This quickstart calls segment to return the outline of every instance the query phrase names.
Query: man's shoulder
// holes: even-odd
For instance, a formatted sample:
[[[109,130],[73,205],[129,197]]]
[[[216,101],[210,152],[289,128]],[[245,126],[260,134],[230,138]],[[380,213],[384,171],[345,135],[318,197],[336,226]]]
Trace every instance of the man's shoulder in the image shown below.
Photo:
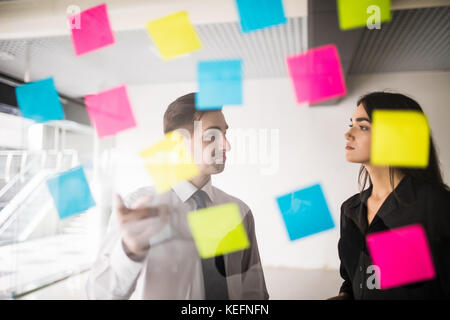
[[[249,207],[245,202],[238,198],[234,196],[229,194],[222,190],[216,187],[212,186],[213,191],[216,198],[216,202],[221,203],[226,203],[233,202],[238,204],[243,214],[246,214],[251,213]]]

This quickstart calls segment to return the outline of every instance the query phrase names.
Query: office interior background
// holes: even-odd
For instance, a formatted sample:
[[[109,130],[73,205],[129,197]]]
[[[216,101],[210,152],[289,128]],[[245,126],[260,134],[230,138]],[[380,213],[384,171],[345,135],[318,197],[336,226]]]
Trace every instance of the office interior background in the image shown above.
[[[243,63],[243,105],[224,107],[223,111],[229,125],[231,149],[224,172],[212,177],[213,184],[247,203],[254,213],[257,238],[270,299],[323,299],[337,295],[341,284],[338,251],[340,206],[345,199],[358,192],[357,176],[360,165],[345,162],[345,133],[359,97],[369,91],[388,90],[403,93],[417,100],[426,114],[438,149],[445,181],[450,184],[449,109],[450,60],[449,33],[450,0],[391,0],[392,19],[377,29],[361,28],[340,30],[335,0],[282,0],[288,23],[250,33],[240,32],[235,0],[105,0],[101,1],[83,0],[2,0],[0,4],[0,299],[86,299],[85,284],[88,271],[95,258],[114,208],[113,195],[117,193],[123,196],[142,186],[151,185],[152,181],[138,153],[163,138],[162,118],[167,105],[179,96],[198,90],[196,63],[201,60],[242,58]],[[297,103],[292,83],[287,70],[286,57],[330,43],[335,44],[338,49],[347,88],[347,95],[312,105]],[[316,183],[321,184],[335,224],[334,228],[291,242],[276,202],[276,197]],[[137,125],[116,135],[99,138],[88,116],[83,97],[122,84],[126,87]],[[169,61],[164,61],[144,28],[148,21],[182,10],[187,11],[202,44],[201,49]],[[106,2],[116,43],[81,56],[75,55],[67,22],[68,7],[75,5],[84,10]],[[46,184],[48,177],[79,165],[84,168],[96,205],[85,212],[63,219],[59,218]],[[65,120],[38,123],[21,116],[15,96],[15,87],[52,76],[65,113]],[[248,139],[234,139],[238,135],[248,135]]]

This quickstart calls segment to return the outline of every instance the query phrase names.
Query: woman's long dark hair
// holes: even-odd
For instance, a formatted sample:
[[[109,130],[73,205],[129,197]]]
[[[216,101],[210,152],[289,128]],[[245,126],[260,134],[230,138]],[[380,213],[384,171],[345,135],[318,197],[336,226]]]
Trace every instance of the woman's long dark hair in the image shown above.
[[[363,104],[362,105],[371,119],[373,111],[378,109],[391,110],[413,110],[423,113],[423,111],[419,104],[414,100],[402,94],[385,92],[373,92],[363,96],[358,100],[357,105]],[[389,169],[390,183],[393,190],[394,190],[394,174],[396,170],[404,174],[411,177],[420,184],[431,184],[440,186],[449,191],[449,187],[444,183],[436,150],[431,133],[430,134],[430,145],[428,166],[422,169],[418,168],[390,167]],[[359,172],[358,180],[361,192],[364,189],[368,181],[371,187],[372,183],[369,175],[363,164]]]

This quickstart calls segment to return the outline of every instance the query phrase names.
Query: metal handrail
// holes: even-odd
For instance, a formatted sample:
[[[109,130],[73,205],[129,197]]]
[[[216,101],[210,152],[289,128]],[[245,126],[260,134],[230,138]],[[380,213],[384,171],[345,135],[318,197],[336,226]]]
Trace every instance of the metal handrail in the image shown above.
[[[34,192],[38,188],[39,184],[43,178],[47,176],[47,174],[53,170],[49,169],[41,168],[36,174],[19,193],[22,195],[20,199],[15,198],[11,201],[8,204],[1,212],[0,219],[0,234],[9,226],[14,219],[14,215],[17,211],[17,209],[25,200],[30,193]],[[72,163],[78,156],[76,150],[67,150],[63,153],[65,153],[72,156]],[[57,166],[56,166],[55,170],[59,169],[61,157],[59,157]],[[57,152],[56,155],[61,155],[63,152]],[[20,172],[18,175],[20,179]],[[45,152],[44,155],[48,155]],[[11,189],[11,186],[7,187]],[[35,182],[37,179],[38,183]],[[17,178],[15,182],[17,182]]]
[[[20,198],[15,198],[11,201],[8,204],[2,211],[2,215],[0,215],[0,234],[2,234],[11,224],[17,217],[17,209],[21,206],[31,193],[32,193],[36,190],[49,174],[48,170],[43,169],[37,174],[33,178],[27,186],[21,190],[20,194]]]
[[[30,170],[32,164],[38,161],[34,160],[33,162],[28,164],[28,166],[24,169],[21,168],[20,172],[11,179],[8,182],[0,191],[0,198],[21,178],[22,178],[24,174]],[[43,155],[45,160],[48,153],[52,154],[54,151],[57,156],[65,154],[75,156],[73,157],[77,158],[77,151],[73,149],[62,150],[64,151],[48,150],[40,154]],[[27,151],[22,151],[11,150],[7,151],[0,151],[0,157],[2,156],[19,155],[24,156],[28,156],[29,152]],[[44,163],[41,165],[43,166],[46,164]],[[60,159],[57,160],[60,161]]]
[[[14,186],[23,176],[23,175],[29,171],[34,163],[38,161],[35,158],[35,160],[31,162],[26,165],[25,169],[22,170],[11,179],[8,182],[1,190],[0,188],[0,198]],[[2,155],[0,152],[0,156]]]

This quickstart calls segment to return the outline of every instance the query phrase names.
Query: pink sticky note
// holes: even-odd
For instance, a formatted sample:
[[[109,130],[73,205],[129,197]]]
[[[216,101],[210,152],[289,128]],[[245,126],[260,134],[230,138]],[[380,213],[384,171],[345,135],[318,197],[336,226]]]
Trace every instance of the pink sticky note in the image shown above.
[[[100,138],[106,136],[113,135],[120,131],[131,128],[136,126],[135,118],[130,105],[125,86],[124,85],[101,92],[95,95],[87,95],[84,100],[91,121],[94,125]]]
[[[314,104],[321,101],[334,98],[345,95],[347,91],[340,61],[338,51],[335,45],[327,45],[312,49],[300,54],[287,57],[287,62],[288,70],[294,86],[297,102],[301,103],[306,102],[310,104]]]
[[[366,239],[370,255],[374,265],[379,267],[380,286],[382,290],[411,283],[433,279],[435,276],[435,272],[431,254],[424,229],[421,225],[416,224],[368,235]]]
[[[105,3],[86,10],[78,14],[69,16],[69,24],[71,27],[71,35],[75,50],[77,56],[114,43],[115,41],[113,33],[110,26]]]

